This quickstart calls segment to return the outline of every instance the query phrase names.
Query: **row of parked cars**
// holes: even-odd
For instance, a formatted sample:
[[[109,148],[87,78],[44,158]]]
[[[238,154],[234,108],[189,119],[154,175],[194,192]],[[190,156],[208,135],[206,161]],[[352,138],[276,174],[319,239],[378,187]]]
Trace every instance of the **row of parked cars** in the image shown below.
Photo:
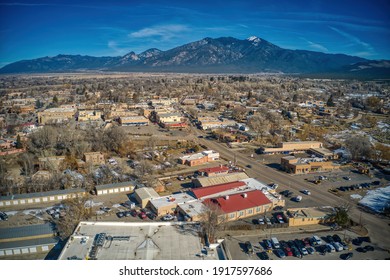
[[[373,186],[378,186],[380,183],[380,181],[372,181],[374,182],[366,183],[356,184],[349,186],[343,186],[336,188],[339,190],[344,192],[346,191],[350,191],[362,189],[368,189],[372,187]]]
[[[138,217],[143,220],[147,219],[154,220],[156,217],[156,215],[150,211],[146,210],[142,210],[138,211],[134,209],[133,210],[121,211],[117,212],[116,214],[118,218],[128,217],[132,216],[133,217]]]
[[[256,220],[257,219],[253,220],[254,225],[255,224],[265,225],[271,226],[275,224],[283,224],[286,222],[281,214],[274,214],[276,215],[270,218],[266,216],[260,218]]]
[[[270,239],[264,239],[260,244],[264,250],[257,253],[258,257],[263,260],[269,259],[269,253],[273,252],[277,257],[282,258],[290,256],[301,258],[307,255],[311,255],[317,252],[322,255],[329,253],[348,251],[352,250],[352,246],[342,241],[342,239],[336,234],[333,235],[329,235],[321,238],[315,235],[314,236],[301,239],[297,239],[285,241],[283,240],[279,241],[274,237]],[[359,252],[373,251],[374,247],[370,245],[366,245],[355,249]],[[366,238],[358,238],[353,240],[353,244],[357,244],[359,247],[364,241],[369,242],[370,240]],[[253,246],[248,240],[245,244],[248,253],[254,253]],[[348,252],[339,256],[343,259],[349,259],[353,257],[353,252]]]

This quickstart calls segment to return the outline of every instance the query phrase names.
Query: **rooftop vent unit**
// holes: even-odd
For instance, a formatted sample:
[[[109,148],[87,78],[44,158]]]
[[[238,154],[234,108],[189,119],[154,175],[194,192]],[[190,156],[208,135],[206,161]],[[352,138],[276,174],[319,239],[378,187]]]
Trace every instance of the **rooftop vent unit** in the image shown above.
[[[242,196],[243,198],[247,198],[247,193],[243,193]]]
[[[226,195],[225,198],[225,200],[228,200],[229,199],[229,195]]]

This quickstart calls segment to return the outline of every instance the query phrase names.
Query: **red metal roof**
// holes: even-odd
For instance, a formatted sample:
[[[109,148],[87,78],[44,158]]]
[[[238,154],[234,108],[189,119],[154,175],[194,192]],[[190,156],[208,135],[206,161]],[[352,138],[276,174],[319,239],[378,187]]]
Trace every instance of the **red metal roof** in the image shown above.
[[[200,198],[211,195],[220,193],[225,191],[244,186],[246,185],[245,183],[240,181],[235,181],[237,182],[234,182],[223,184],[216,185],[205,187],[196,188],[192,190],[196,198]]]
[[[219,166],[215,167],[207,168],[199,170],[199,172],[211,173],[222,172],[228,171],[230,169],[226,166]]]
[[[229,198],[222,197],[207,199],[204,202],[204,204],[217,204],[224,213],[229,213],[238,211],[264,205],[271,203],[271,201],[264,195],[262,191],[258,190],[246,192],[247,197],[244,197],[243,193],[236,194],[232,195],[229,195]]]

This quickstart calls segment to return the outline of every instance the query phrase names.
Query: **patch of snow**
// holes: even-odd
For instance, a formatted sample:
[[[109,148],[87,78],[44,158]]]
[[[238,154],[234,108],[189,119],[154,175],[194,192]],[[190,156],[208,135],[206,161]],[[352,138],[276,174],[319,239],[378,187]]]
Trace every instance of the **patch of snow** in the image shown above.
[[[101,202],[94,202],[93,200],[89,200],[85,202],[84,206],[87,208],[97,206],[103,205],[103,203]]]
[[[123,207],[119,204],[116,204],[112,205],[112,208],[118,208]]]
[[[17,211],[6,211],[8,212],[4,212],[9,216],[12,216],[17,214],[19,212]]]
[[[352,194],[349,196],[353,199],[362,199],[363,197],[361,195],[357,194]]]
[[[383,188],[379,188],[375,190],[372,190],[368,191],[366,195],[359,203],[360,204],[367,207],[374,211],[379,213],[383,212],[385,207],[389,207],[390,205],[390,185],[388,186]]]

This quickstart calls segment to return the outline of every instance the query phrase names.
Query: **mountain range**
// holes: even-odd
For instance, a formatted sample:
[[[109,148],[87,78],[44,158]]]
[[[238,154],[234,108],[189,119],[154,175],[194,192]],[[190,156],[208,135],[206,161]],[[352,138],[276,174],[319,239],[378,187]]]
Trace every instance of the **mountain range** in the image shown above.
[[[29,60],[23,60],[9,64],[0,69],[0,73],[6,74],[27,73],[43,73],[89,71],[130,72],[161,72],[206,73],[258,73],[262,72],[275,73],[318,74],[337,75],[370,76],[380,78],[390,78],[390,61],[383,60],[377,61],[364,59],[360,57],[341,54],[327,54],[313,51],[284,49],[258,37],[253,36],[243,40],[230,37],[212,38],[207,38],[164,51],[155,48],[147,50],[139,54],[131,52],[123,56],[109,57],[99,57],[76,55],[59,55],[52,57],[45,57]]]

